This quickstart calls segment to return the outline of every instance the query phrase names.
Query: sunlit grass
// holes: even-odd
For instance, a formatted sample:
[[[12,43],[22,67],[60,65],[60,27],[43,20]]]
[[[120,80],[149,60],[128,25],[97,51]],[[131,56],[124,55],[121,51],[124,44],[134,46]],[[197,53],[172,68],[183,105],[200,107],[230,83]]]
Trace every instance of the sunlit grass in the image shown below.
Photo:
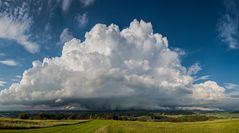
[[[239,119],[228,119],[226,120],[220,120],[201,122],[183,122],[179,123],[163,122],[149,122],[129,121],[125,121],[103,120],[91,120],[86,122],[78,123],[78,120],[61,120],[57,121],[47,120],[41,120],[37,121],[27,120],[26,121],[43,123],[45,124],[37,127],[44,127],[46,128],[29,129],[13,130],[14,129],[9,130],[3,129],[5,130],[0,130],[0,132],[15,132],[26,133],[30,132],[39,133],[56,133],[54,132],[61,133],[97,133],[152,133],[239,133]],[[59,124],[63,124],[65,123],[73,125],[54,126]],[[54,127],[46,127],[47,124],[48,125],[52,126]],[[24,127],[26,123],[23,122],[22,124]]]
[[[15,119],[5,118],[1,118],[0,121],[0,129],[23,129],[34,128],[49,127],[63,125],[67,125],[76,124],[84,121],[76,120],[59,120],[61,121],[57,120],[27,120]]]

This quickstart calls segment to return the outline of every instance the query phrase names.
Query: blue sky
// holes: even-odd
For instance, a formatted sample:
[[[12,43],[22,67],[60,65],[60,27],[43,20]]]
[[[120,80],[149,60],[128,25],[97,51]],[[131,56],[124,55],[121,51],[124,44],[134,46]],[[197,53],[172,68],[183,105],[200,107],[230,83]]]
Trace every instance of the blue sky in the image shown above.
[[[0,27],[0,51],[0,89],[9,88],[12,83],[20,81],[25,70],[32,67],[32,63],[35,59],[41,61],[46,57],[52,57],[61,56],[64,42],[71,40],[73,38],[77,38],[83,41],[85,33],[91,30],[96,24],[101,23],[108,25],[114,23],[121,29],[127,28],[134,19],[143,20],[152,24],[154,33],[159,33],[167,37],[169,44],[169,48],[173,50],[180,51],[182,54],[180,58],[182,65],[189,69],[194,63],[198,64],[201,69],[194,78],[206,78],[203,80],[213,80],[219,85],[225,88],[230,87],[228,88],[239,89],[238,85],[239,73],[238,69],[239,67],[239,53],[238,49],[239,45],[239,13],[239,3],[235,0],[182,0],[178,1],[172,0],[159,0],[135,1],[123,0],[119,1],[101,0],[48,0],[42,1],[38,0],[18,1],[1,0],[0,5]],[[17,30],[15,37],[9,30]],[[3,19],[7,16],[10,21]],[[203,82],[200,80],[194,82],[198,83]],[[11,24],[16,26],[11,29]],[[9,28],[4,28],[8,24]]]

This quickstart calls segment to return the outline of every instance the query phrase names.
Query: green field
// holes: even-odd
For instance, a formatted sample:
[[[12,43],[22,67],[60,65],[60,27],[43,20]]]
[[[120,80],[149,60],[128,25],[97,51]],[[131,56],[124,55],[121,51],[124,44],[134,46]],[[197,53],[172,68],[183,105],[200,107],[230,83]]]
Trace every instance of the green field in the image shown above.
[[[28,133],[30,132],[37,133],[80,133],[120,133],[146,133],[144,132],[153,133],[239,133],[239,119],[207,121],[205,122],[184,122],[180,123],[160,122],[150,122],[128,121],[102,120],[91,120],[87,121],[71,120],[28,120],[6,119],[0,119],[0,127],[4,127],[3,123],[7,121],[16,121],[12,123],[18,123],[19,125],[15,126],[19,128],[20,126],[31,129],[0,129],[0,133],[15,133],[13,132]],[[30,128],[35,127],[32,129]]]

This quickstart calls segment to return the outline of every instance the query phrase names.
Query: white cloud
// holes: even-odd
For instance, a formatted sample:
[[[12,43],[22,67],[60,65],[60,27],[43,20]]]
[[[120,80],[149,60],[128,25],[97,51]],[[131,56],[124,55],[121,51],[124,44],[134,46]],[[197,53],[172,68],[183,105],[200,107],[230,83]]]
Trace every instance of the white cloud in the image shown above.
[[[239,85],[238,84],[230,83],[225,83],[224,86],[226,89],[237,89],[238,88],[239,90]]]
[[[186,55],[186,53],[183,49],[179,48],[173,48],[173,51],[177,52],[179,56],[180,55],[182,56],[185,55]]]
[[[49,32],[51,30],[51,26],[50,23],[47,23],[44,27],[44,31],[47,32]]]
[[[57,3],[61,5],[61,8],[64,13],[65,13],[69,10],[71,6],[74,1],[72,0],[57,0]],[[91,5],[96,1],[94,0],[78,0],[84,5],[82,6],[87,7]],[[51,4],[51,1],[48,3]]]
[[[198,64],[200,63],[195,63],[195,64],[190,67],[189,67],[188,71],[188,75],[194,75],[198,73],[201,69],[200,65]]]
[[[62,101],[61,99],[57,99],[56,101],[55,99],[55,103],[63,102]]]
[[[1,87],[5,86],[6,82],[1,80],[0,81],[0,87]]]
[[[70,32],[68,28],[64,28],[66,29],[63,29],[62,33],[60,34],[60,38],[58,39],[60,39],[59,43],[62,44],[63,44],[68,41],[69,41],[74,38],[74,37],[71,32]]]
[[[88,13],[84,13],[81,15],[82,14],[78,14],[76,17],[76,21],[79,27],[83,27],[87,25],[88,21]]]
[[[0,53],[0,57],[3,56],[7,55],[4,53]]]
[[[17,66],[18,64],[16,61],[9,59],[5,60],[0,60],[0,64],[6,65],[9,66]]]
[[[193,91],[193,97],[201,99],[205,99],[214,100],[220,98],[224,98],[225,95],[224,94],[225,89],[224,88],[219,86],[216,82],[212,81],[206,81],[206,82],[198,84],[196,84],[194,85],[195,89]]]
[[[72,0],[62,0],[62,10],[63,12],[67,12],[71,5]]]
[[[95,1],[96,0],[80,0],[82,4],[86,7],[93,4]]]
[[[194,105],[197,101],[221,98],[224,94],[223,88],[211,81],[199,84],[193,84],[194,78],[188,74],[188,69],[181,65],[180,55],[176,52],[168,48],[168,43],[167,38],[157,33],[153,33],[153,29],[151,23],[147,23],[143,21],[134,20],[129,27],[122,30],[116,25],[112,24],[108,26],[101,24],[96,24],[90,31],[85,34],[85,41],[81,42],[80,40],[75,38],[70,41],[65,43],[62,51],[62,55],[58,57],[46,58],[42,61],[34,61],[32,68],[25,70],[19,83],[12,84],[9,89],[2,90],[0,93],[1,104],[23,104],[31,107],[41,105],[51,106],[71,109],[71,107],[75,109],[130,109],[134,108],[141,109],[157,109],[168,108],[164,106]],[[196,73],[193,68],[190,73]]]
[[[22,76],[20,75],[16,75],[15,77],[20,79]]]
[[[224,15],[219,19],[218,24],[218,34],[222,42],[228,44],[229,48],[233,49],[237,49],[238,47],[238,43],[239,35],[238,37],[239,31],[239,18],[238,11],[239,13],[239,8],[235,2],[237,1],[231,0],[231,1],[227,1],[223,4],[225,4],[226,11]]]
[[[220,38],[221,38],[222,42],[224,42],[228,44],[230,49],[236,49],[238,46],[238,40],[236,36],[238,35],[238,23],[233,20],[233,18],[232,18],[227,14],[222,18],[220,19],[222,19],[219,25],[220,25],[218,29]]]
[[[14,82],[19,82],[21,80],[22,76],[21,75],[17,75],[11,80]]]
[[[29,34],[30,27],[32,22],[30,18],[29,18],[26,10],[28,9],[26,3],[23,3],[21,7],[16,7],[12,9],[12,6],[11,8],[9,7],[5,9],[4,10],[4,11],[0,13],[0,38],[9,40],[13,40],[24,47],[27,51],[31,53],[35,53],[39,52],[39,45],[34,42],[30,40],[31,36],[30,32]]]
[[[192,110],[205,111],[224,111],[222,109],[210,107],[211,108],[205,107],[178,107],[175,109],[182,110]]]
[[[206,75],[199,77],[194,80],[196,83],[196,81],[207,80],[209,79],[210,75]]]

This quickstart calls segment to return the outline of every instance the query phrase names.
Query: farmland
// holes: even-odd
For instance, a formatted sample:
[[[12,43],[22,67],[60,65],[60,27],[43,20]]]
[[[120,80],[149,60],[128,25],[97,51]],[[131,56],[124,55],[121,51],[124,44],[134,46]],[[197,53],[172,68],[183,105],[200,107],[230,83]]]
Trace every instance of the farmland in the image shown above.
[[[133,132],[142,133],[146,132],[159,133],[217,133],[239,133],[239,119],[223,119],[210,121],[198,122],[180,122],[176,123],[170,122],[146,122],[134,121],[100,120],[90,120],[86,121],[74,120],[30,120],[8,119],[1,119],[0,126],[2,129],[0,131],[2,133],[13,133],[17,132],[22,133],[27,133],[31,132],[38,133],[46,133],[44,132],[50,133],[57,132],[62,133],[71,132],[98,133],[129,133]],[[4,122],[16,122],[17,120],[19,125],[17,127],[21,126],[29,129],[16,129],[12,128],[8,129],[2,127]],[[34,124],[30,123],[33,122]]]

